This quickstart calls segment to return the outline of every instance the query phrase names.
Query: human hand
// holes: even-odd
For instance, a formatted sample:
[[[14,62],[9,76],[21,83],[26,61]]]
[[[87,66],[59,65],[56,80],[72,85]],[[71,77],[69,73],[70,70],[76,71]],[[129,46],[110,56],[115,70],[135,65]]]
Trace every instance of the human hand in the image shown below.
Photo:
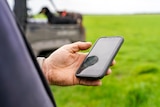
[[[85,50],[91,47],[92,44],[89,42],[76,42],[71,44],[65,45],[63,46],[54,52],[47,58],[44,61],[42,67],[42,69],[49,83],[50,84],[63,86],[78,85],[96,86],[101,85],[101,80],[94,80],[80,79],[75,76],[75,74],[77,70],[83,61],[87,54],[86,53],[78,52],[81,50]],[[111,73],[111,69],[109,69],[106,75],[107,75]],[[115,63],[115,61],[113,61],[112,65],[116,64]]]

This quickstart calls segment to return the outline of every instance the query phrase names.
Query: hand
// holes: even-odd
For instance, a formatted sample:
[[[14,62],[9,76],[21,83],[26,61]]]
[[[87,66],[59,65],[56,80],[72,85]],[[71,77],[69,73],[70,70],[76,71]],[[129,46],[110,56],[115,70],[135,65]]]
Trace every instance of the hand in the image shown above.
[[[84,79],[80,79],[75,76],[75,74],[80,65],[83,61],[87,54],[86,53],[82,53],[78,52],[81,50],[85,50],[91,47],[92,44],[89,42],[76,42],[71,44],[65,45],[63,46],[54,52],[47,58],[44,61],[42,67],[42,69],[49,83],[50,84],[63,86],[76,85],[81,85],[96,86],[101,85],[101,80],[97,80],[93,81]],[[109,69],[106,75],[110,74],[111,73],[111,69]],[[113,65],[115,62],[116,61],[113,61]]]

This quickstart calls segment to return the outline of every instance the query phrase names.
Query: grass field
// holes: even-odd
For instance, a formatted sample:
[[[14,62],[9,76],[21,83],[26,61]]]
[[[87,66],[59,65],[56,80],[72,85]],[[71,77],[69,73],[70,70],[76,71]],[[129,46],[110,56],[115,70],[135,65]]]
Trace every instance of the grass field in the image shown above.
[[[125,41],[123,45],[115,59],[116,59],[116,65],[112,67],[112,74],[102,79],[103,83],[102,86],[96,87],[76,86],[68,87],[64,87],[50,86],[54,94],[58,107],[160,107],[159,103],[160,101],[160,66],[159,68],[160,62],[160,29],[159,31],[160,23],[160,15],[118,15],[116,16],[84,16],[84,22],[86,29],[86,40],[94,43],[96,39],[102,36],[111,36],[120,35],[124,37]]]

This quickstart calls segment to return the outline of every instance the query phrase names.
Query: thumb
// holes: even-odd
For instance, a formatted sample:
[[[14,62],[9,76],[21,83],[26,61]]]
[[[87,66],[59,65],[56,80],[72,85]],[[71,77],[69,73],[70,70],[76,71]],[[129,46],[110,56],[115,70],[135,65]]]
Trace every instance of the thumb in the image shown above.
[[[81,50],[85,50],[89,49],[92,45],[92,43],[90,42],[76,42],[71,45],[72,46],[72,50],[73,52],[77,52]]]

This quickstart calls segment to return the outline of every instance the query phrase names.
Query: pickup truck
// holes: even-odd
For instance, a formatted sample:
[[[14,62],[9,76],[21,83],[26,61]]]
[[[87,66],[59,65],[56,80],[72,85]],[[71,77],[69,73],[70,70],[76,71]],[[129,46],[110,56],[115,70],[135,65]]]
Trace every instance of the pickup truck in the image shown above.
[[[27,7],[28,1],[30,0],[13,0],[15,5],[13,10],[15,14],[17,19],[24,29],[24,30],[26,37],[31,45],[32,48],[34,52],[35,56],[44,56],[49,53],[62,46],[63,45],[74,42],[79,41],[85,41],[85,31],[83,26],[82,25],[74,24],[64,24],[66,25],[58,24],[48,24],[46,18],[45,20],[37,19],[36,20],[27,13],[29,13],[33,10],[29,8],[31,7]],[[61,11],[56,11],[58,10],[55,8],[57,15]],[[52,1],[51,4],[54,4]],[[71,12],[66,12],[69,13]]]

